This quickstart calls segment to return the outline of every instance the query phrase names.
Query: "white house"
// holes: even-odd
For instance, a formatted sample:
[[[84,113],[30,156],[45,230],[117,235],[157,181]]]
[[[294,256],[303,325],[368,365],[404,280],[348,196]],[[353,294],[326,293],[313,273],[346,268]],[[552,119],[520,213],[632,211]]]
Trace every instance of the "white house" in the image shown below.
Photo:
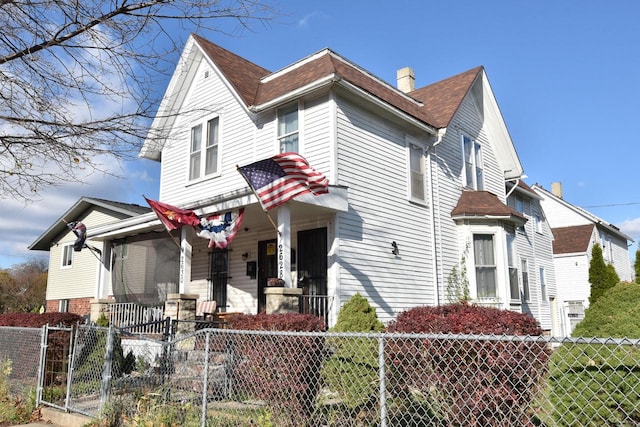
[[[415,90],[415,76],[410,68],[399,69],[397,88],[333,51],[326,48],[273,73],[194,34],[188,40],[140,155],[161,162],[160,201],[195,212],[200,217],[244,208],[243,224],[228,249],[213,249],[188,225],[169,234],[153,212],[88,229],[90,239],[103,242],[102,283],[95,284],[100,298],[114,296],[119,301],[160,297],[166,293],[197,294],[201,300],[215,300],[220,311],[254,313],[265,309],[264,290],[270,277],[283,278],[287,289],[302,289],[304,310],[322,307],[332,325],[340,306],[357,292],[367,298],[385,323],[410,307],[450,302],[455,273],[466,272],[456,283],[466,284],[473,302],[533,313],[547,330],[553,328],[552,299],[556,297],[548,225],[533,223],[544,216],[536,210],[519,211],[507,203],[507,194],[523,175],[523,169],[482,66]],[[330,180],[328,195],[302,195],[266,214],[236,168],[289,151],[298,152]],[[538,200],[534,193],[519,185],[514,191],[530,200]]]
[[[574,328],[584,317],[584,311],[589,305],[590,286],[588,273],[593,245],[598,242],[602,248],[604,261],[613,265],[621,281],[631,281],[633,277],[628,248],[633,239],[620,231],[618,227],[603,220],[589,212],[566,201],[563,197],[561,183],[553,183],[551,192],[536,183],[532,188],[539,197],[543,209],[554,236],[553,253],[556,275],[559,310],[562,334],[570,335]]]

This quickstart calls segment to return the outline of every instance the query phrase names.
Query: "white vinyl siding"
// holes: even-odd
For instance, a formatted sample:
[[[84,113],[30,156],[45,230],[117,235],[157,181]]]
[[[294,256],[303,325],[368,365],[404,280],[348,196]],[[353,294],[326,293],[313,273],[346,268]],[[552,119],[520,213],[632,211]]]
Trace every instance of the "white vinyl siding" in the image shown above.
[[[339,269],[341,304],[356,292],[367,295],[382,321],[388,321],[399,312],[411,307],[432,304],[436,300],[432,264],[433,228],[428,207],[407,201],[408,170],[407,136],[402,128],[371,111],[366,111],[338,96],[337,100],[337,158],[339,170],[339,184],[349,188],[349,212],[338,213],[336,234],[340,240],[340,254],[336,259]],[[396,257],[391,253],[393,240],[400,247],[400,255]]]

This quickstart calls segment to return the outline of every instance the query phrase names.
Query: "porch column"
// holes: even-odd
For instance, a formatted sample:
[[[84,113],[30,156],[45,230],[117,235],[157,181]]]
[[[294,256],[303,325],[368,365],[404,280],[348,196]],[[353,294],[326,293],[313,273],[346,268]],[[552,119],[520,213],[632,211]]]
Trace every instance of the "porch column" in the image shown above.
[[[189,243],[188,236],[188,227],[181,227],[180,252],[179,282],[179,288],[178,293],[186,293],[191,276],[191,255],[192,247]]]
[[[292,284],[291,273],[291,239],[290,216],[290,209],[287,203],[278,206],[278,277],[283,279],[285,282],[285,287],[296,287]]]

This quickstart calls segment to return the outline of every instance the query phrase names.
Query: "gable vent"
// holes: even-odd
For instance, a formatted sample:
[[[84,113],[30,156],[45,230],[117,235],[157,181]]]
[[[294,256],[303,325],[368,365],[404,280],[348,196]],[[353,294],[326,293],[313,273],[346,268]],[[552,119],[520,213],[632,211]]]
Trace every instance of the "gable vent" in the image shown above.
[[[209,77],[209,70],[206,70],[204,73],[204,77],[205,79]]]

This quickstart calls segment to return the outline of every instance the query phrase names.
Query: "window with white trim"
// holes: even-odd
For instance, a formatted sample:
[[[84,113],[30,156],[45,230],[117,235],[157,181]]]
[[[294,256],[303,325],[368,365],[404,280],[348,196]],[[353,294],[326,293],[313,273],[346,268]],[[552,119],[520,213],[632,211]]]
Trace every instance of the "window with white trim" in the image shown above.
[[[543,233],[542,223],[542,219],[540,215],[536,214],[534,215],[534,219],[535,231],[538,233]]]
[[[493,298],[497,297],[496,271],[496,265],[494,249],[494,236],[491,234],[473,234],[473,243],[476,283],[477,298]]]
[[[523,298],[525,301],[529,301],[530,299],[529,273],[528,268],[528,259],[521,259],[521,267]]]
[[[281,153],[288,152],[299,152],[299,124],[298,103],[294,102],[277,110],[277,135],[279,147]]]
[[[462,137],[462,141],[464,160],[464,179],[466,187],[476,190],[484,190],[483,164],[481,149],[481,145],[475,141],[468,137],[463,135]]]
[[[424,149],[416,144],[409,143],[409,153],[410,195],[411,199],[421,202],[425,202],[425,168]]]
[[[62,251],[62,261],[61,266],[62,268],[71,267],[73,258],[73,244],[67,244],[63,246]]]
[[[60,299],[62,300],[58,300],[58,312],[63,313],[69,312],[69,299]]]
[[[507,233],[507,256],[509,273],[510,295],[510,300],[520,300],[520,295],[518,277],[518,269],[516,264],[515,243],[515,235],[511,233]]]
[[[215,117],[191,128],[190,141],[189,174],[189,180],[194,180],[218,173],[219,131],[219,117]]]
[[[539,278],[541,290],[541,295],[542,301],[546,301],[548,300],[547,289],[546,279],[545,268],[540,266],[539,271]]]

